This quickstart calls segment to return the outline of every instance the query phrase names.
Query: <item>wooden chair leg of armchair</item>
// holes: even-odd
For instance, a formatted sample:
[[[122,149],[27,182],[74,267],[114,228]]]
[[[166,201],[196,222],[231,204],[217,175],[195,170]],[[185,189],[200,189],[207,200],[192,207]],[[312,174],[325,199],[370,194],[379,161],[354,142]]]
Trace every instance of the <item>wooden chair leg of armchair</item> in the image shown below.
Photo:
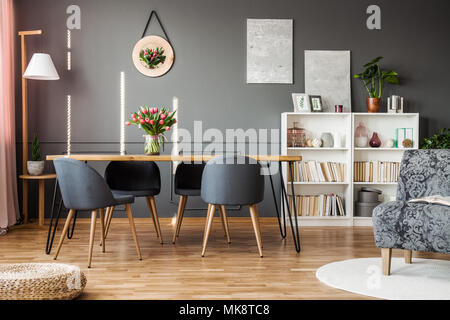
[[[216,205],[212,204],[208,205],[208,212],[205,225],[205,229],[203,241],[202,256],[203,257],[204,257],[206,250],[206,248],[209,237],[214,216],[216,208]]]
[[[390,275],[391,261],[392,253],[392,249],[390,248],[383,248],[381,249],[382,261],[382,273],[387,276]]]
[[[406,265],[407,264],[411,264],[412,262],[412,250],[404,250],[404,256]]]
[[[260,257],[263,257],[262,246],[262,241],[260,231],[260,227],[258,213],[257,206],[255,205],[249,205],[249,208],[252,221],[256,238]]]
[[[229,231],[228,221],[226,211],[226,209],[224,205],[220,205],[219,208],[219,214],[220,214],[225,235],[227,239],[227,243],[230,244],[231,242]]]
[[[91,213],[91,219],[90,238],[89,246],[88,263],[88,268],[90,268],[92,259],[93,249],[95,233],[96,223],[97,214],[97,210],[93,210]]]
[[[148,196],[150,197],[146,197],[147,205],[152,217],[152,218],[155,228],[158,237],[159,237],[161,245],[162,243],[163,245],[163,241],[160,227],[159,220],[157,212],[155,200],[153,196]]]
[[[105,212],[104,208],[102,208],[98,211],[100,211],[100,216],[101,234],[101,240],[102,252],[105,253]]]
[[[183,218],[184,216],[184,212],[188,197],[189,196],[182,196],[184,195],[180,196],[177,213],[176,222],[176,226],[174,234],[172,243],[175,244],[177,236],[178,238],[179,236],[179,235]]]
[[[129,221],[131,231],[136,248],[139,260],[142,260],[142,257],[140,248],[137,237],[135,226],[130,204],[126,204],[126,209]]]
[[[68,230],[70,226],[70,223],[74,216],[75,212],[76,211],[71,209],[69,212],[68,216],[67,216],[65,224],[59,241],[56,252],[54,256],[54,260],[56,260],[60,251]]]

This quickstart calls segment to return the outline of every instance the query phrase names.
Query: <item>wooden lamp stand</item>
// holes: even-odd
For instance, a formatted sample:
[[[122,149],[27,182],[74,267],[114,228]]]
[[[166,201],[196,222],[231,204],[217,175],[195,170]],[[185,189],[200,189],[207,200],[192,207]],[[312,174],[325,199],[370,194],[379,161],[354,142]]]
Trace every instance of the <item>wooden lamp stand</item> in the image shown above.
[[[25,75],[27,67],[26,36],[43,35],[43,30],[32,30],[30,31],[19,31],[18,34],[21,38],[21,59],[22,81],[22,175],[20,175],[23,184],[22,201],[22,212],[24,220],[24,223],[28,223],[28,180],[39,180],[39,224],[41,227],[44,223],[44,202],[45,198],[44,193],[44,182],[48,179],[56,179],[56,174],[33,176],[29,175],[27,171],[28,149],[28,108],[27,85],[27,79]],[[44,68],[42,74],[34,74],[31,72],[30,79],[45,80],[55,80],[59,79],[50,57],[49,58],[51,67],[49,71]],[[32,64],[31,60],[30,67]]]

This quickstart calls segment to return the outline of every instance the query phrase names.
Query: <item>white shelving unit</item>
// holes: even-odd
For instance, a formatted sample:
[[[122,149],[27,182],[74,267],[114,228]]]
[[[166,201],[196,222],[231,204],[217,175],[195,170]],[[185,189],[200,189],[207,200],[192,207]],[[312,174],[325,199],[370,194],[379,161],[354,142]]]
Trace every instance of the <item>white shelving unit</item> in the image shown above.
[[[354,203],[357,199],[358,192],[362,186],[371,186],[382,190],[383,194],[380,200],[384,202],[389,201],[396,196],[397,183],[387,182],[353,182],[353,161],[387,161],[400,162],[405,149],[383,147],[383,143],[390,139],[396,139],[396,128],[413,128],[413,148],[417,149],[419,144],[419,113],[392,114],[384,113],[300,113],[288,112],[281,115],[281,123],[282,133],[281,150],[281,155],[301,155],[304,161],[316,160],[321,161],[341,162],[347,165],[347,176],[344,182],[294,182],[295,191],[297,195],[314,195],[332,193],[344,196],[346,216],[336,217],[299,216],[299,222],[301,226],[372,226],[371,218],[354,216]],[[304,128],[307,132],[306,136],[312,138],[319,138],[323,132],[329,132],[333,134],[339,132],[345,139],[343,147],[333,148],[297,148],[287,147],[287,129],[292,127],[294,122],[298,122],[300,127]],[[382,144],[380,148],[354,148],[354,131],[361,121],[363,122],[369,131],[369,141],[373,132],[377,132]],[[290,193],[291,184],[287,182],[286,175],[288,168],[284,164],[283,169],[284,179],[288,193]]]

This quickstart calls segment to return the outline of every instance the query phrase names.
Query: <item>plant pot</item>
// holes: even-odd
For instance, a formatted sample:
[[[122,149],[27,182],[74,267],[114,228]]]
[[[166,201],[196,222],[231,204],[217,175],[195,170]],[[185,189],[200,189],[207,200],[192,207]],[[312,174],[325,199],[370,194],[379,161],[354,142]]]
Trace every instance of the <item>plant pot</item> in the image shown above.
[[[368,112],[371,113],[376,113],[379,111],[381,103],[381,98],[367,98],[366,103]]]
[[[33,176],[38,176],[43,174],[44,170],[45,161],[27,161],[27,170],[29,174]]]
[[[146,155],[159,155],[160,153],[160,137],[157,135],[145,135],[145,139],[146,139],[145,143],[145,147],[144,151]]]

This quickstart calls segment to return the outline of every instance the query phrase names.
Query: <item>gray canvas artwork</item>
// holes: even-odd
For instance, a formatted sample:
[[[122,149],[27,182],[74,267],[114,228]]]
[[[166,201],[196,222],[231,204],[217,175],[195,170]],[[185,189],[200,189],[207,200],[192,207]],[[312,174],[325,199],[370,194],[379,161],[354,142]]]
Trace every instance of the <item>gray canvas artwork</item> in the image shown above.
[[[344,105],[344,112],[351,112],[351,88],[350,65],[350,51],[329,51],[305,50],[305,92],[311,95],[322,95],[323,112],[334,112],[334,105]]]
[[[293,20],[289,19],[247,19],[247,83],[268,83],[293,84]]]

